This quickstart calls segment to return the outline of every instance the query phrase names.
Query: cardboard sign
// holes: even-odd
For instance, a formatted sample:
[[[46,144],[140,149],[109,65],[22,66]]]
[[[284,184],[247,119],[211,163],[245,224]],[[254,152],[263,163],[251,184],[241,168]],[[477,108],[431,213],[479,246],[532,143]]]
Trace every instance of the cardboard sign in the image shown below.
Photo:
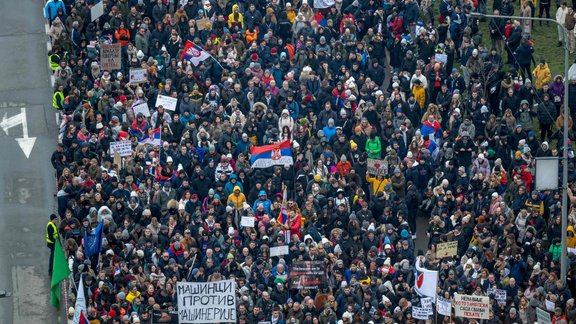
[[[206,29],[206,24],[210,22],[210,19],[206,18],[202,18],[204,19],[200,19],[196,20],[196,27],[198,31],[201,31]]]
[[[435,61],[443,64],[446,64],[447,60],[447,55],[445,54],[435,54]]]
[[[455,294],[453,303],[455,310],[455,315],[458,317],[466,318],[485,319],[489,319],[490,298],[486,296],[481,296],[465,295]]]
[[[546,310],[549,311],[554,311],[555,309],[555,303],[547,299],[545,301]]]
[[[131,141],[127,140],[123,141],[110,142],[110,155],[114,155],[116,151],[117,152],[119,153],[120,157],[126,157],[131,155],[132,153],[132,148]]]
[[[290,266],[289,277],[291,288],[296,289],[317,289],[321,284],[326,285],[327,283],[327,278],[323,261],[293,261],[291,267]]]
[[[109,71],[121,69],[121,46],[118,42],[113,44],[104,44],[100,46],[100,63],[102,70],[106,70]]]
[[[159,94],[157,97],[156,102],[156,107],[162,105],[164,109],[171,111],[175,111],[176,109],[178,99],[167,96],[164,96]]]
[[[236,284],[234,280],[223,280],[215,282],[177,282],[177,294],[178,316],[179,323],[236,323],[236,299],[235,294]]]
[[[418,307],[414,306],[412,308],[412,317],[416,319],[425,320],[427,320],[429,315],[428,311],[429,310],[422,307]]]
[[[241,219],[240,225],[243,227],[254,227],[255,222],[255,218],[253,217],[242,216]]]
[[[536,309],[537,320],[539,324],[552,324],[551,315],[550,313],[538,307]]]
[[[377,159],[369,159],[371,158],[367,159],[367,173],[374,175],[387,175],[388,171],[388,165],[386,161]]]
[[[451,301],[447,299],[441,297],[437,297],[436,304],[436,309],[439,315],[440,314],[446,316],[450,316],[451,314]]]
[[[141,68],[139,69],[130,69],[129,74],[129,79],[130,83],[142,83],[147,81],[148,73],[147,69]]]
[[[493,289],[494,299],[501,305],[505,305],[506,303],[507,294],[506,290],[500,289]]]
[[[149,117],[151,116],[149,108],[147,103],[146,102],[142,102],[135,105],[132,108],[135,116],[137,116],[138,113],[142,113],[145,117]]]
[[[279,256],[288,255],[289,253],[289,249],[288,245],[284,245],[282,246],[275,246],[270,248],[270,255],[271,257],[275,256]]]
[[[449,242],[443,243],[438,243],[436,247],[436,256],[439,258],[451,257],[457,255],[458,251],[458,241],[453,241]]]
[[[94,21],[104,14],[104,6],[103,1],[100,1],[91,8],[91,21]]]

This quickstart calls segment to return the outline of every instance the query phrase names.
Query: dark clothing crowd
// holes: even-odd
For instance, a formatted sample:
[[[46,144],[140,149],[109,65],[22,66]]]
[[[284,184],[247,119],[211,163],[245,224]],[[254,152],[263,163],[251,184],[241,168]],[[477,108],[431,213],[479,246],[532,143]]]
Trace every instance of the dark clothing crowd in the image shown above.
[[[452,300],[456,294],[490,296],[489,317],[484,323],[535,323],[538,308],[548,312],[553,323],[576,323],[575,293],[576,245],[576,199],[569,190],[568,228],[561,228],[562,190],[537,191],[536,158],[564,156],[564,109],[569,109],[569,162],[559,167],[568,169],[570,188],[576,179],[573,119],[576,115],[576,77],[566,90],[563,75],[552,76],[547,62],[533,59],[535,45],[523,22],[499,18],[480,20],[469,13],[486,12],[487,1],[431,0],[294,0],[235,1],[223,0],[103,0],[103,15],[93,18],[95,0],[47,0],[45,11],[52,47],[48,55],[55,79],[52,105],[60,114],[60,130],[57,147],[51,159],[56,174],[58,211],[55,221],[76,286],[83,277],[89,323],[152,323],[156,311],[177,311],[176,282],[236,281],[237,323],[417,323],[411,308],[422,306],[422,296],[414,289],[419,267],[438,272],[437,296]],[[289,141],[293,163],[253,169],[252,150],[256,147]],[[322,272],[314,286],[299,287],[290,269],[320,261]],[[100,254],[86,257],[82,237],[102,223],[104,235]],[[475,323],[478,319],[441,315],[433,307],[428,320],[445,323]],[[494,1],[493,13],[514,14],[514,1]],[[435,254],[439,244],[457,241],[457,251],[448,257]],[[102,57],[100,48],[119,43],[120,55]],[[562,261],[562,231],[567,231],[568,258]],[[109,152],[119,141],[129,141],[130,150]],[[288,246],[288,253],[270,255],[279,246]],[[73,306],[77,291],[72,287],[67,305]],[[566,283],[560,279],[562,265],[568,273]],[[496,299],[494,291],[505,291],[505,299]],[[184,48],[194,43],[192,59]],[[489,36],[480,32],[481,24],[490,30]]]

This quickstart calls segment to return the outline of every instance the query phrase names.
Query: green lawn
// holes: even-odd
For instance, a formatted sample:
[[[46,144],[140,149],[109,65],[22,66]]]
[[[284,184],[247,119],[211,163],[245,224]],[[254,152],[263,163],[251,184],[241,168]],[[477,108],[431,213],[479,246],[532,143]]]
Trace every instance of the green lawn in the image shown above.
[[[539,22],[534,22],[534,26],[531,35],[535,50],[534,57],[537,62],[543,57],[549,64],[552,75],[560,74],[564,75],[564,47],[557,47],[558,34],[556,24],[550,23],[550,26],[546,26],[545,22],[542,26],[539,26]],[[488,30],[488,19],[484,22],[479,22],[480,31],[482,31],[484,44],[489,48],[490,46],[490,38]],[[519,4],[518,1],[515,5],[515,15],[520,15]],[[554,3],[552,4],[551,13],[553,20],[556,12]],[[488,2],[488,12],[491,14],[492,2]],[[571,54],[569,64],[572,64],[573,58]],[[538,14],[538,5],[536,8],[536,17]],[[505,61],[506,55],[504,52],[503,58]]]

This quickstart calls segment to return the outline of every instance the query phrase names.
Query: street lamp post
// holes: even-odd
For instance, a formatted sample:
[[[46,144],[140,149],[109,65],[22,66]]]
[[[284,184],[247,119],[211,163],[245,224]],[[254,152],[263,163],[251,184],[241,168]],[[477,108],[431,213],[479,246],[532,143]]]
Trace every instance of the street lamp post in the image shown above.
[[[561,281],[566,285],[567,269],[567,223],[568,199],[567,195],[568,183],[568,121],[569,117],[568,96],[568,88],[569,84],[568,79],[570,50],[568,43],[568,31],[564,26],[553,19],[548,18],[528,17],[513,16],[493,15],[483,14],[475,12],[469,14],[470,17],[481,18],[496,18],[522,20],[527,20],[545,22],[551,22],[559,26],[563,32],[565,37],[564,48],[564,79],[565,93],[563,102],[564,110],[563,141],[563,154],[562,159],[563,163],[562,172],[562,215],[561,219],[562,235],[561,239],[562,243],[561,260]]]

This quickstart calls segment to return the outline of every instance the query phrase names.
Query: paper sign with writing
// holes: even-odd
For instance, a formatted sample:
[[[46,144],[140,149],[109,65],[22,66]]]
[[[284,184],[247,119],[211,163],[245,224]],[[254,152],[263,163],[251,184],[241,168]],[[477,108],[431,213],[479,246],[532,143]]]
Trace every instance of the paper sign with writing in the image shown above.
[[[367,171],[369,174],[376,175],[381,175],[386,176],[388,172],[388,165],[386,161],[385,160],[373,159],[369,159],[371,158],[367,159]]]
[[[156,107],[162,105],[164,109],[172,111],[176,110],[178,98],[169,97],[169,96],[158,95],[156,101]]]
[[[289,254],[289,247],[286,245],[282,245],[284,246],[275,246],[270,248],[270,256],[281,256]]]
[[[427,320],[429,316],[429,314],[428,309],[426,309],[422,307],[417,307],[413,306],[412,309],[412,317],[416,319],[425,320]]]
[[[130,73],[129,78],[130,83],[140,83],[145,82],[147,81],[148,73],[147,69],[141,68],[139,69],[130,69]]]
[[[464,295],[456,294],[454,297],[454,301],[455,315],[458,317],[466,318],[485,319],[489,319],[490,298],[486,296],[482,296]]]
[[[123,141],[110,142],[110,154],[113,155],[117,152],[119,153],[120,157],[126,157],[131,155],[132,153],[132,148],[131,141],[127,140]]]
[[[146,102],[142,102],[142,103],[137,104],[132,107],[135,117],[138,113],[142,113],[145,117],[149,117],[151,116],[149,108],[147,103]]]
[[[458,251],[458,241],[451,241],[453,242],[439,243],[437,245],[436,254],[438,258],[442,258],[449,257],[457,255]]]
[[[254,217],[250,217],[242,216],[240,225],[243,227],[254,227],[255,222],[255,218]]]
[[[100,2],[94,5],[91,9],[91,21],[93,21],[97,19],[104,14],[104,6],[103,1],[100,1]]]
[[[441,297],[437,297],[436,304],[436,309],[439,315],[440,314],[446,316],[450,316],[451,314],[451,301],[447,299]]]
[[[536,309],[537,320],[539,324],[552,324],[551,315],[550,313],[538,307]]]
[[[121,68],[121,46],[118,42],[113,44],[104,44],[100,46],[100,63],[102,70],[112,71],[113,70],[117,70]]]
[[[420,300],[422,308],[426,309],[428,310],[428,314],[431,315],[433,314],[433,306],[432,308],[433,299],[429,297],[424,297],[426,298],[421,298]]]

